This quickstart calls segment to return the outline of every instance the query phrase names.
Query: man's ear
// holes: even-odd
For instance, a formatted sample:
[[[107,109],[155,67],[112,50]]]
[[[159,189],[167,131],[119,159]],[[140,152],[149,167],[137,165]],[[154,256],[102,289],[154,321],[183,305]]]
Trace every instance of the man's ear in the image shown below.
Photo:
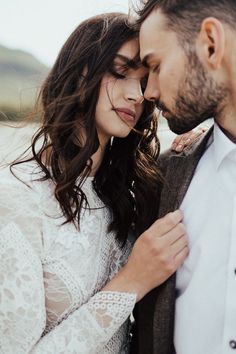
[[[225,49],[225,31],[224,27],[221,22],[217,19],[213,17],[207,17],[202,23],[200,33],[197,42],[198,50],[201,57],[204,62],[213,69],[219,69],[222,63],[223,58]]]

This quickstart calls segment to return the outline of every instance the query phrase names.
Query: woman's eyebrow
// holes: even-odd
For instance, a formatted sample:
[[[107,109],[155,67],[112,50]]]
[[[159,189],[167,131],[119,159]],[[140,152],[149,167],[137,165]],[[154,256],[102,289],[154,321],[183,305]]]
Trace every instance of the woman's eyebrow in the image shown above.
[[[116,54],[115,59],[117,58],[121,60],[122,60],[123,63],[127,66],[133,69],[138,69],[140,66],[140,62],[139,55],[138,55],[134,58],[132,59],[121,54]]]

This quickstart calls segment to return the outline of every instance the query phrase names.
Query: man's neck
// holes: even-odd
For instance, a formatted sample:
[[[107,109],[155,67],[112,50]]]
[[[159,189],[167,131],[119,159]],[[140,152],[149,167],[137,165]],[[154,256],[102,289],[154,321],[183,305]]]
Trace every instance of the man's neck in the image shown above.
[[[218,124],[219,127],[222,131],[232,142],[236,144],[236,137],[234,136],[227,130],[223,127]]]
[[[215,119],[220,128],[227,137],[234,143],[236,143],[236,97],[235,99],[235,107],[232,105],[230,105],[223,110],[219,116]]]

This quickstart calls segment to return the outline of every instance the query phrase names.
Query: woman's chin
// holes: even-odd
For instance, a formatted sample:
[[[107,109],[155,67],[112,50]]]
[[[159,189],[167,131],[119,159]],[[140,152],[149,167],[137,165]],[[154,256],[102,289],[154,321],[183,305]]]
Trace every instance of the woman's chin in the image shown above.
[[[126,131],[118,132],[116,134],[112,135],[117,138],[125,138],[130,134],[131,130],[132,129],[127,129]]]

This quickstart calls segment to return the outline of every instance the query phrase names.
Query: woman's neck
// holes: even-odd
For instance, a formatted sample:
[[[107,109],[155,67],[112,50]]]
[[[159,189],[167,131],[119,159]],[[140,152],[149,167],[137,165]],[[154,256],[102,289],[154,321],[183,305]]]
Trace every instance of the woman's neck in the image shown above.
[[[90,176],[95,176],[95,175],[101,164],[105,153],[105,147],[104,147],[100,145],[97,151],[91,156],[92,162],[93,162],[90,174]]]

